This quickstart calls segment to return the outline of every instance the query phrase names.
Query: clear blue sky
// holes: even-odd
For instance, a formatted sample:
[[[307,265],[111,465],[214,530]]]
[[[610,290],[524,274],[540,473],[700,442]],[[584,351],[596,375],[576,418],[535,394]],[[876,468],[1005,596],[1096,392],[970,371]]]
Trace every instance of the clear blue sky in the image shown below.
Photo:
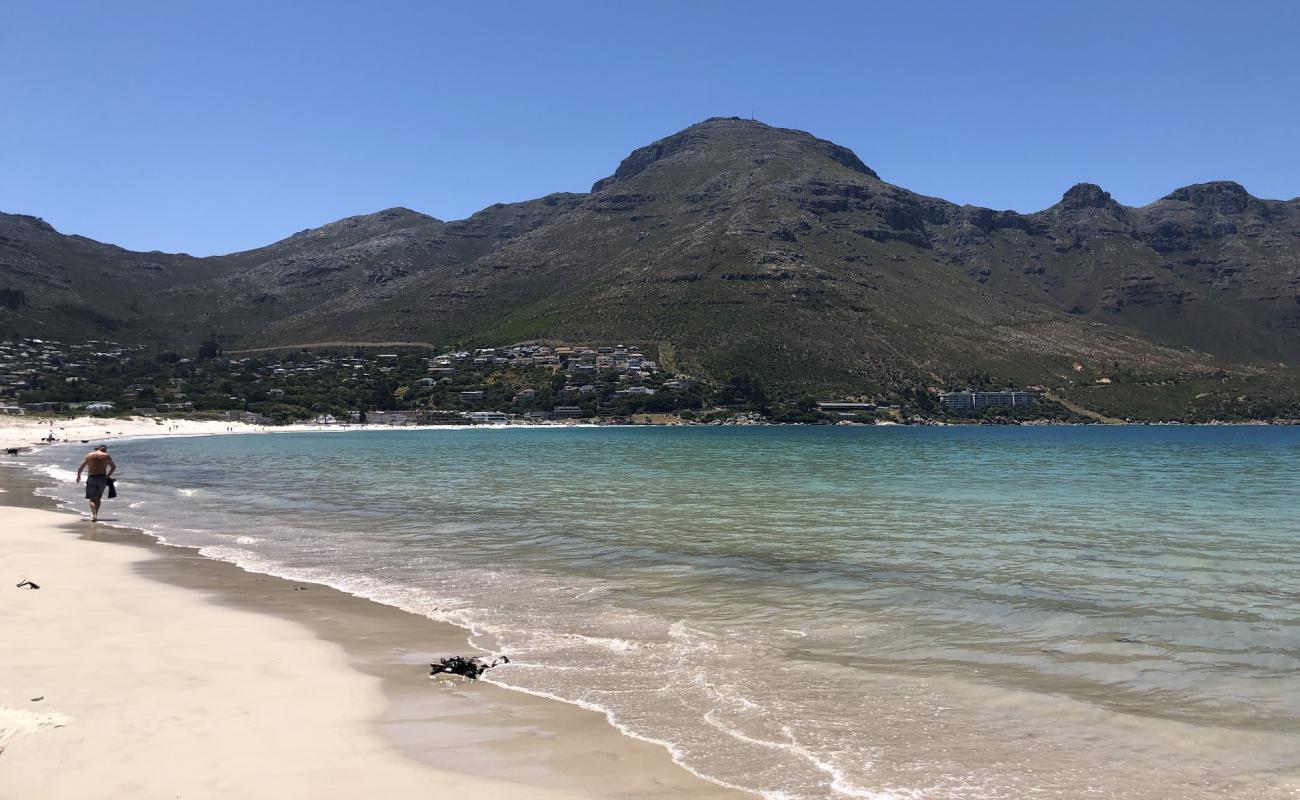
[[[42,216],[61,230],[131,247],[208,254],[258,246],[339,217],[402,205],[445,219],[462,218],[491,203],[526,199],[555,191],[585,191],[631,150],[710,116],[751,116],[778,126],[803,129],[849,147],[888,181],[958,202],[1029,211],[1050,206],[1073,182],[1097,182],[1126,204],[1143,205],[1181,185],[1215,179],[1236,179],[1259,197],[1300,196],[1300,2],[707,2],[237,2],[64,2],[5,0],[0,16],[0,210]]]

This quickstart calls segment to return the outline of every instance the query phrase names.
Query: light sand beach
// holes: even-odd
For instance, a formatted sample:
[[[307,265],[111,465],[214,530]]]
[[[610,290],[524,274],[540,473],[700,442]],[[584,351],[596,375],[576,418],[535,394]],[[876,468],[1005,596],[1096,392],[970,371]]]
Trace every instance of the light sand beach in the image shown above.
[[[106,418],[83,416],[73,418],[23,415],[19,416],[0,416],[0,448],[23,448],[36,446],[52,432],[57,442],[101,442],[124,437],[157,436],[184,436],[257,432],[265,429],[253,425],[218,420],[208,421],[150,417]]]
[[[153,417],[106,418],[83,416],[73,418],[44,416],[0,416],[0,449],[19,448],[29,451],[47,444],[46,437],[53,433],[56,443],[76,443],[97,444],[123,438],[128,438],[276,433],[332,433],[386,430],[393,431],[450,430],[463,426],[440,425],[405,425],[399,426],[378,424],[322,425],[307,423],[273,426],[262,426],[233,421],[181,419]]]
[[[318,586],[251,574],[187,551],[150,544],[141,533],[89,524],[69,514],[40,507],[44,500],[30,496],[32,479],[5,469],[6,506],[0,508],[0,557],[8,600],[0,606],[6,645],[0,659],[0,797],[81,798],[433,797],[459,791],[490,798],[704,798],[745,796],[700,780],[674,764],[662,748],[623,736],[596,713],[478,682],[429,680],[426,665],[435,655],[469,651],[461,630]],[[35,581],[40,589],[16,588],[21,580]]]

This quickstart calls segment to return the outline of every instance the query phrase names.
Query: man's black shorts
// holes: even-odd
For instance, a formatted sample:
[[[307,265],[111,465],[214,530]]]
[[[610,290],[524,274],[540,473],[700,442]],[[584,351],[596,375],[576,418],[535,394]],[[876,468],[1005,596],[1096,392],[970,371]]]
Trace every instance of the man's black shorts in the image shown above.
[[[107,488],[108,483],[108,479],[106,475],[92,475],[87,477],[85,492],[86,499],[91,500],[100,500]]]

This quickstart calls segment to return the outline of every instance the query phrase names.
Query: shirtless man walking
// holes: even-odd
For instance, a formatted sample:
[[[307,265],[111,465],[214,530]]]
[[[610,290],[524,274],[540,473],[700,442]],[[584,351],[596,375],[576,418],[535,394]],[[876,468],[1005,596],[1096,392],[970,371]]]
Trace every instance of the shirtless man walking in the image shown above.
[[[92,512],[92,522],[97,521],[102,496],[108,487],[108,479],[116,470],[116,465],[108,454],[106,445],[99,445],[91,453],[87,454],[77,471],[76,481],[80,483],[83,469],[87,471],[87,476],[85,496],[90,504]]]

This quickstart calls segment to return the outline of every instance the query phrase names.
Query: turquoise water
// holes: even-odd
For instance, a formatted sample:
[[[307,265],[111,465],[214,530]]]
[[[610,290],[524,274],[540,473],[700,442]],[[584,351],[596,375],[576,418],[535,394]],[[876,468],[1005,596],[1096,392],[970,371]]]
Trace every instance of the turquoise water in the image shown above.
[[[1268,427],[838,428],[584,428],[283,434],[124,442],[112,448],[126,479],[113,518],[255,569],[315,580],[469,628],[476,645],[510,654],[516,663],[490,673],[496,682],[602,709],[626,732],[668,744],[679,761],[700,774],[774,798],[1300,797],[1300,429]],[[75,465],[79,451],[46,452],[51,475]],[[76,486],[55,490],[71,501]]]

